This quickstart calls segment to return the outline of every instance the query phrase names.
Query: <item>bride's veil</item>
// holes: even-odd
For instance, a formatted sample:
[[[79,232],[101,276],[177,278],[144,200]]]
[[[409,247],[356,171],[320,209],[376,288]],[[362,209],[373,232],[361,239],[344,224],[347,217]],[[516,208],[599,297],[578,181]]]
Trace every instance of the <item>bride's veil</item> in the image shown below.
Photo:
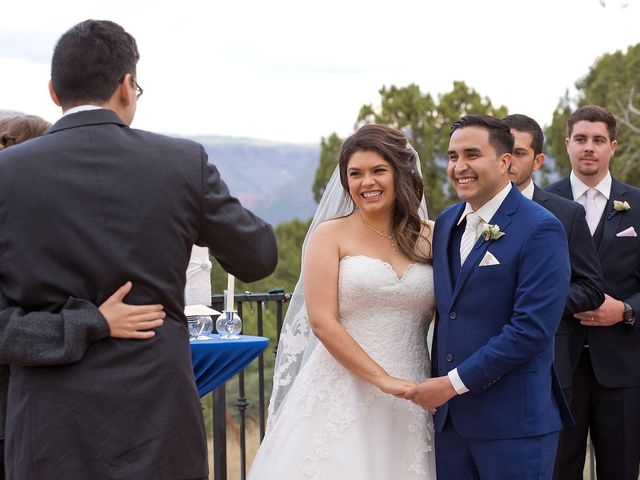
[[[310,327],[305,304],[303,282],[304,258],[308,240],[315,228],[324,221],[348,215],[352,213],[355,207],[353,201],[341,185],[339,166],[336,167],[325,189],[315,214],[305,237],[301,253],[302,257],[300,276],[291,297],[281,330],[274,370],[273,385],[268,411],[267,430],[270,430],[277,420],[278,416],[297,375],[317,345],[319,340],[313,333]],[[417,152],[408,142],[406,148],[413,151],[416,171],[421,177],[421,169],[420,162]],[[420,207],[420,216],[423,221],[428,218],[426,203],[423,195]]]

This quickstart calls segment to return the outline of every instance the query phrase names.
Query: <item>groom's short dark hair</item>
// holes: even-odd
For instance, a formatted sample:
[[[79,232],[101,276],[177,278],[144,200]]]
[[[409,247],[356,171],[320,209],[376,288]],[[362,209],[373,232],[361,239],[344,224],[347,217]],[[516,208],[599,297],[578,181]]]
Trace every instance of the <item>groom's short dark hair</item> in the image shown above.
[[[72,27],[59,39],[53,53],[51,69],[51,77],[52,87],[64,109],[87,103],[106,103],[126,74],[130,74],[135,77],[139,54],[135,39],[119,25],[113,22],[104,20],[86,20]]]
[[[499,156],[505,153],[512,153],[514,146],[514,138],[511,133],[509,125],[504,121],[492,116],[486,115],[466,115],[453,123],[451,127],[450,136],[458,129],[469,127],[475,127],[487,129],[489,133],[489,142]]]

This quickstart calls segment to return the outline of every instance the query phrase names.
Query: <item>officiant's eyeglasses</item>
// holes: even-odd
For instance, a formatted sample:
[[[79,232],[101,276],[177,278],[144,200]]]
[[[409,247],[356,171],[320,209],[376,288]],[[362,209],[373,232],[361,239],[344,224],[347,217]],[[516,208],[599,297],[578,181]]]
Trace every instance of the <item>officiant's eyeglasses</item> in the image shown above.
[[[139,98],[140,98],[144,91],[142,87],[139,85],[135,79],[133,79],[134,85],[135,83],[136,93],[136,97]]]
[[[139,85],[133,76],[131,76],[131,80],[135,88],[136,92],[136,98],[138,98],[139,99],[144,92],[143,88]],[[121,83],[125,80],[126,76],[126,74],[120,81],[119,83]]]

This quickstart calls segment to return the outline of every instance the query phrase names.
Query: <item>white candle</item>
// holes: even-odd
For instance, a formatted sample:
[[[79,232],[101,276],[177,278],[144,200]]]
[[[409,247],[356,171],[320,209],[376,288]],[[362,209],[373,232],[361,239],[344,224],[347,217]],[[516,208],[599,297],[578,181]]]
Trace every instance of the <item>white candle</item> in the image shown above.
[[[233,311],[234,309],[234,282],[235,278],[232,274],[228,274],[227,293],[227,301],[226,310],[229,311]]]

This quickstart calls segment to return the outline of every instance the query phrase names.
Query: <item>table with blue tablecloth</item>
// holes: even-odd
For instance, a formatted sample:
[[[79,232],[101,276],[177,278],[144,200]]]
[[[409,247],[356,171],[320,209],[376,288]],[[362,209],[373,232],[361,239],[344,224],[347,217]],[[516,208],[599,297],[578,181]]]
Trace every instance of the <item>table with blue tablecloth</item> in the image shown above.
[[[198,393],[202,397],[227,381],[238,373],[266,349],[270,340],[264,337],[244,335],[237,339],[222,340],[218,334],[213,334],[209,340],[191,340],[192,361]]]

